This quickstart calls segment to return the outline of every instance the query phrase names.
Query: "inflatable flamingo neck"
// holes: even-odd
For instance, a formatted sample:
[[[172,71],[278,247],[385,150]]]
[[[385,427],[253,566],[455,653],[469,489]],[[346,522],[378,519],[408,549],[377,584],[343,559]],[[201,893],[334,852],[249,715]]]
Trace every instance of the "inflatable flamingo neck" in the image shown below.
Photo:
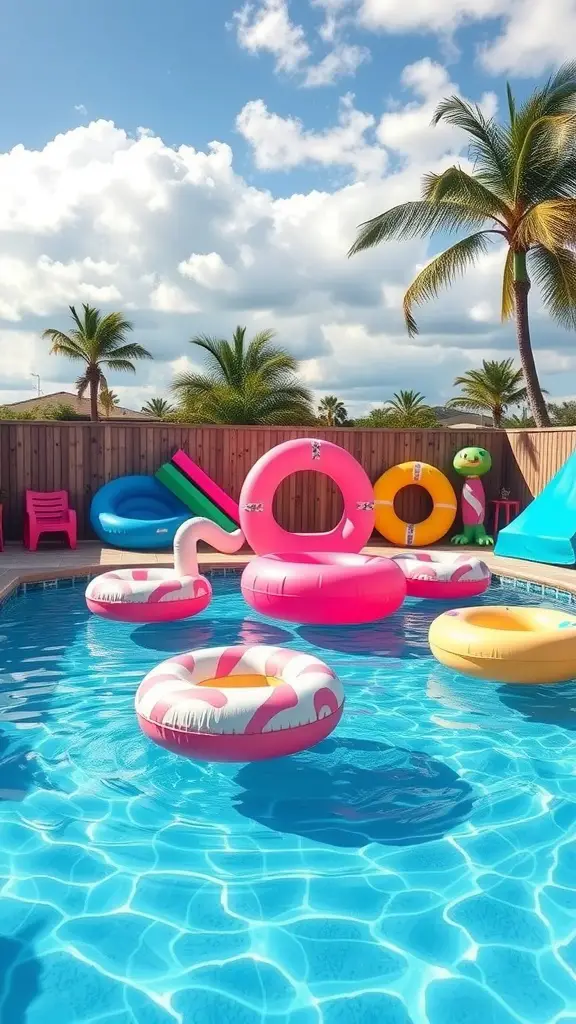
[[[477,526],[483,524],[485,516],[485,494],[483,484],[479,477],[469,476],[464,481],[461,498],[462,519],[464,526]]]
[[[197,552],[197,545],[200,540],[209,544],[217,551],[228,554],[237,552],[244,544],[244,533],[239,529],[230,533],[226,531],[213,521],[203,517],[195,517],[182,524],[177,531],[174,540],[174,565],[176,576],[180,578],[186,576],[199,576]]]

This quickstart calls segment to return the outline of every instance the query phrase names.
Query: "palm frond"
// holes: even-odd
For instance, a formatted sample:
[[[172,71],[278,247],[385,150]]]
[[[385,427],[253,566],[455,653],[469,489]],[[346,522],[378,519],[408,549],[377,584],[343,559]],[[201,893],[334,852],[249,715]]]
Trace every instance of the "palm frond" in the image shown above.
[[[536,245],[530,249],[528,257],[532,275],[540,288],[544,303],[554,320],[567,329],[576,329],[576,255],[571,249],[561,248],[550,251],[542,245]]]
[[[470,155],[475,164],[478,177],[503,200],[511,198],[509,177],[510,171],[509,148],[509,134],[492,119],[487,119],[479,106],[471,104],[454,95],[445,99],[437,106],[432,121],[433,126],[443,121],[461,129],[473,138],[470,148]]]
[[[511,238],[512,246],[527,249],[533,244],[541,244],[551,250],[571,245],[576,242],[576,200],[568,199],[550,199],[538,203],[533,206],[524,214]]]
[[[440,174],[431,173],[424,176],[423,181],[423,198],[433,203],[448,202],[455,203],[475,211],[485,219],[493,218],[506,227],[506,223],[511,213],[509,206],[498,196],[477,178],[467,173],[457,165],[453,165]]]
[[[428,235],[440,231],[450,232],[483,225],[487,219],[485,214],[455,202],[434,203],[426,200],[401,204],[360,225],[357,238],[347,254],[350,256],[388,240],[405,240]]]
[[[153,357],[150,352],[141,345],[137,343],[128,343],[117,346],[111,349],[109,354],[104,355],[104,361],[109,363],[112,358],[115,360],[129,360],[152,359]]]
[[[487,232],[478,232],[458,242],[434,258],[417,276],[408,289],[404,297],[404,313],[409,335],[413,336],[419,332],[412,312],[413,306],[421,303],[437,295],[441,288],[448,286],[483,254],[488,250]]]

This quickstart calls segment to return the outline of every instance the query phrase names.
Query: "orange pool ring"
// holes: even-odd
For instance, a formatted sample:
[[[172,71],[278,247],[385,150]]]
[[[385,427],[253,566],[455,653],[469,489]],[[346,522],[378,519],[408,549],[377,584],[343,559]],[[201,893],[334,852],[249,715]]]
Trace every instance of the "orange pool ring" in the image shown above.
[[[448,478],[437,468],[425,463],[413,461],[394,466],[381,475],[374,485],[375,503],[375,527],[385,539],[398,546],[428,546],[439,540],[448,533],[455,519],[457,508],[457,500],[455,492]],[[433,503],[433,511],[424,521],[415,524],[407,523],[396,514],[394,507],[394,500],[401,489],[413,484],[421,486],[429,493]]]

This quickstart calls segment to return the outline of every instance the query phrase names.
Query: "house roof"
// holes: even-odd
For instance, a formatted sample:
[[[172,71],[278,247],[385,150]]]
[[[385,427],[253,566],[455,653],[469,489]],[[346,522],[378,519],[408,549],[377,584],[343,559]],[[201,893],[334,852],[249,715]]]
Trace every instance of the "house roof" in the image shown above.
[[[53,406],[63,404],[71,406],[75,412],[88,418],[90,417],[90,400],[85,397],[81,399],[73,393],[61,391],[12,403],[5,403],[4,408],[20,412],[30,411],[37,408],[42,412]],[[99,411],[103,419],[120,419],[149,420],[153,418],[147,414],[119,406],[115,406],[107,418],[101,410]]]

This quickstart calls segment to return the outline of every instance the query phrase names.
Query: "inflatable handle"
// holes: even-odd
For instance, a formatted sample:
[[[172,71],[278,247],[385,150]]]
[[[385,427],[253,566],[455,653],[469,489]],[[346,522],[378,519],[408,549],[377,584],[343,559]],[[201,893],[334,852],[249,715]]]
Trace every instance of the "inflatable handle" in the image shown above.
[[[237,552],[243,546],[245,539],[241,529],[229,533],[209,518],[195,517],[188,520],[179,527],[174,537],[174,564],[176,576],[180,578],[186,576],[199,576],[197,552],[197,544],[201,540],[209,544],[217,551],[228,554]]]

